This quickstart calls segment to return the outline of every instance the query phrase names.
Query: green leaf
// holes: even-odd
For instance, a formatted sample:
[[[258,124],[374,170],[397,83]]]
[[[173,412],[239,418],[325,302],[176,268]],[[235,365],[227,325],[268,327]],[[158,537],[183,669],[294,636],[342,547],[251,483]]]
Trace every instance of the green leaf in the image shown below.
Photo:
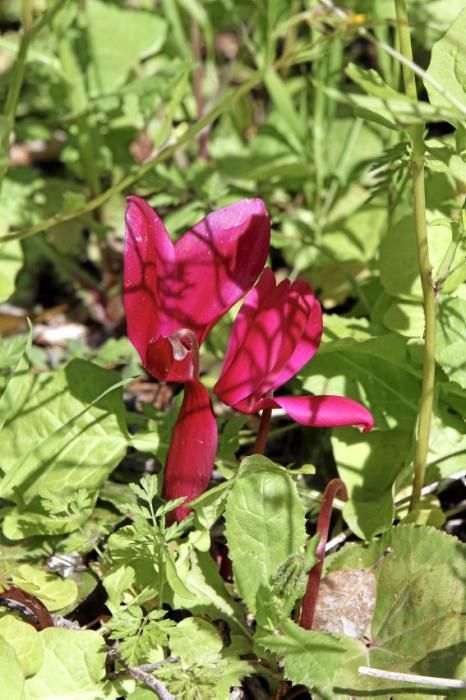
[[[367,120],[391,129],[399,130],[418,124],[423,124],[434,121],[442,121],[446,120],[455,124],[461,123],[464,118],[463,113],[450,105],[446,106],[438,106],[424,102],[414,101],[403,95],[395,97],[383,97],[345,92],[329,87],[322,86],[323,92],[332,100],[352,107],[357,115]]]
[[[180,545],[178,558],[176,564],[178,574],[190,593],[190,598],[184,598],[175,593],[173,597],[173,607],[187,609],[196,614],[208,614],[213,619],[218,618],[219,614],[242,631],[248,633],[243,618],[243,610],[227,590],[224,582],[220,575],[217,565],[209,552],[200,552],[187,543]]]
[[[32,625],[22,621],[11,614],[9,614],[4,617],[0,618],[0,637],[12,647],[26,677],[35,674],[39,669],[42,663],[43,657],[43,652],[42,645],[39,634]]]
[[[134,569],[128,566],[120,566],[109,574],[103,579],[103,584],[108,596],[108,601],[107,605],[116,608],[119,606],[123,599],[124,594],[130,587],[134,581],[135,575]]]
[[[349,500],[344,506],[343,517],[353,532],[363,539],[368,539],[391,526],[394,514],[393,485],[402,468],[409,464],[412,450],[412,433],[398,430],[362,434],[350,429],[336,431],[332,437],[332,445],[339,475],[347,487]]]
[[[361,665],[396,671],[452,678],[463,678],[466,666],[464,653],[466,648],[466,606],[464,598],[464,583],[466,572],[466,546],[453,537],[429,527],[407,525],[393,528],[367,546],[347,546],[327,562],[330,570],[354,568],[369,568],[377,564],[377,602],[370,635],[370,644],[343,667],[337,681],[342,693],[350,694],[393,688],[393,683],[359,676],[357,669]],[[410,684],[413,692],[416,687]]]
[[[7,337],[2,337],[0,344],[0,371],[4,372],[17,366],[25,352],[28,341],[28,336],[24,334],[19,334]]]
[[[166,550],[165,557],[165,563],[167,580],[173,592],[184,599],[195,598],[195,596],[184,583],[182,579],[178,574],[174,561],[170,552]]]
[[[23,700],[24,677],[21,666],[13,647],[0,636],[0,673],[2,690],[2,694],[9,700]]]
[[[290,620],[283,622],[280,628],[271,632],[259,629],[255,636],[256,642],[275,654],[282,659],[286,678],[296,684],[303,684],[313,691],[313,697],[320,698],[324,700],[335,700],[334,686],[336,678],[342,666],[348,658],[361,651],[363,645],[349,637],[319,632],[306,631]]]
[[[42,601],[50,611],[58,611],[72,604],[76,599],[78,595],[78,589],[76,583],[70,578],[64,579],[41,568],[30,564],[22,564],[13,571],[12,576],[15,585],[32,593]]]
[[[380,273],[382,283],[387,292],[394,296],[398,296],[409,299],[418,299],[422,298],[422,292],[418,268],[414,218],[411,214],[397,221],[388,229],[382,240],[380,248]],[[433,277],[436,278],[436,273],[452,240],[452,231],[451,222],[435,212],[428,212],[427,218],[430,255],[433,269]]]
[[[218,520],[223,511],[225,502],[233,481],[224,481],[210,489],[189,504],[195,512],[197,520],[202,527],[208,529]]]
[[[416,420],[420,390],[420,380],[412,366],[408,356],[406,340],[391,333],[362,342],[342,339],[323,344],[319,352],[302,372],[304,379],[302,388],[315,394],[343,395],[358,401],[371,410],[375,420],[376,427],[382,431],[396,427],[406,431],[411,431]]]
[[[120,389],[114,387],[118,380],[118,375],[81,360],[74,360],[63,370],[38,375],[24,374],[19,381],[20,398],[9,394],[8,423],[0,435],[0,448],[5,456],[1,466],[5,475],[0,483],[1,495],[15,501],[18,507],[5,519],[5,532],[13,539],[40,532],[50,533],[55,521],[43,510],[40,497],[49,493],[62,497],[72,497],[80,487],[95,494],[109,474],[124,456],[127,444],[124,408]],[[55,523],[57,532],[68,532],[76,528],[78,523],[63,518]]]
[[[18,272],[21,268],[23,264],[23,255],[21,245],[18,241],[12,241],[0,244],[0,303],[9,298],[15,289],[15,279]]]
[[[397,332],[404,336],[409,337],[422,338],[424,333],[425,323],[423,309],[420,299],[419,302],[394,300],[388,307],[383,316],[383,324],[391,331]]]
[[[290,555],[297,553],[303,548],[306,538],[304,523],[305,510],[299,498],[294,481],[282,468],[259,454],[244,459],[227,500],[225,513],[227,542],[233,565],[235,582],[239,592],[251,612],[255,613],[258,607],[260,597],[271,591],[272,578],[279,566],[285,562]]]
[[[466,316],[466,299],[454,298],[443,298],[439,305],[437,332],[436,355],[437,361],[446,372],[451,381],[455,381],[466,389],[466,347],[465,338]]]
[[[301,151],[305,134],[306,122],[299,115],[296,111],[289,90],[289,85],[282,80],[277,72],[270,66],[266,72],[264,78],[265,85],[276,108],[284,121],[289,127],[288,136],[288,140],[292,148],[298,153]]]
[[[385,83],[381,76],[374,69],[366,70],[350,62],[344,72],[369,95],[383,99],[390,99],[394,98],[404,100],[408,99],[406,96],[398,92]]]
[[[165,41],[167,26],[165,20],[156,14],[127,8],[98,0],[90,0],[86,5],[89,39],[91,47],[92,62],[89,69],[93,95],[100,95],[112,92],[127,81],[130,70],[136,68],[140,59],[146,55],[158,52]]]
[[[44,657],[42,665],[36,675],[26,680],[25,685],[25,696],[30,700],[96,700],[104,697],[102,681],[105,673],[106,647],[101,635],[93,631],[78,631],[55,628],[48,628],[39,633],[44,651]]]
[[[426,475],[426,483],[444,479],[463,470],[466,451],[466,436],[464,426],[464,411],[461,417],[455,414],[448,408],[442,405],[437,408],[433,416],[429,446],[428,461]]]
[[[183,620],[171,631],[169,644],[172,656],[181,658],[182,663],[189,665],[197,663],[206,663],[212,657],[216,657],[221,651],[223,644],[217,629],[210,623],[198,617],[191,617]]]
[[[466,109],[466,53],[464,45],[464,38],[466,31],[466,9],[463,9],[444,36],[434,44],[432,50],[431,61],[426,74],[434,79]],[[423,80],[431,103],[438,106],[451,108],[451,101],[431,84],[429,80]]]

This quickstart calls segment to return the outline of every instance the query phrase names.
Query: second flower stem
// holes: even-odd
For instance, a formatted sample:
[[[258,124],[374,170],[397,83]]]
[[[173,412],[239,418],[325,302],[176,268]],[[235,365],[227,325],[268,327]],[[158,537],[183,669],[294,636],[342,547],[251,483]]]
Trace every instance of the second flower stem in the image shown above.
[[[262,410],[259,428],[255,443],[251,453],[256,454],[263,454],[265,450],[268,435],[271,421],[272,409],[266,409],[268,408]]]
[[[320,534],[320,539],[317,547],[316,554],[318,561],[309,572],[306,590],[303,600],[299,623],[301,627],[308,630],[312,629],[314,616],[320,585],[325,554],[325,550],[328,539],[334,499],[338,496],[344,501],[348,501],[348,495],[345,485],[342,480],[335,478],[328,483],[323,495],[321,506],[316,528],[316,532]]]
[[[429,253],[429,246],[426,221],[426,206],[424,172],[424,158],[425,146],[423,133],[424,129],[423,124],[416,124],[408,129],[412,147],[412,172],[414,212],[418,266],[422,288],[425,328],[423,363],[423,376],[419,412],[418,433],[414,464],[414,479],[410,507],[410,511],[415,511],[419,506],[426,468],[432,417],[435,382],[436,303],[432,279],[432,270]],[[397,23],[400,41],[400,53],[412,64],[413,57],[407,10],[405,0],[395,0]],[[403,63],[403,75],[406,95],[412,99],[417,100],[415,76],[409,65]]]

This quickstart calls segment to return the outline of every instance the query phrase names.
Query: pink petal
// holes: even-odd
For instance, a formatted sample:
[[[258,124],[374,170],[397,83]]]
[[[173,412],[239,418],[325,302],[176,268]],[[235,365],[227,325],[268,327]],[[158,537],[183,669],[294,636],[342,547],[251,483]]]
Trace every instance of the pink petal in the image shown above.
[[[363,406],[352,399],[336,396],[319,396],[285,397],[280,396],[272,399],[263,399],[260,408],[283,408],[293,420],[304,425],[316,427],[331,427],[354,426],[360,427],[365,433],[374,427],[374,420],[371,413]]]
[[[248,321],[247,330],[240,329],[240,343],[235,356],[231,358],[228,368],[221,375],[214,389],[217,396],[226,403],[232,405],[252,395],[256,395],[258,387],[271,375],[281,354],[287,333],[287,297],[291,282],[285,280],[275,287],[271,287],[269,275],[262,277],[256,287],[244,302],[248,304],[250,297],[252,302],[251,307],[256,309],[255,314],[249,310],[239,319],[244,327]]]
[[[276,389],[282,385],[309,361],[318,349],[322,332],[322,317],[320,304],[315,298],[309,285],[303,281],[297,281],[292,284],[288,292],[284,320],[282,346],[274,368],[256,389],[256,396],[265,396],[268,391]]]
[[[249,329],[259,309],[263,304],[265,299],[271,295],[276,286],[274,271],[267,267],[263,272],[257,284],[249,293],[246,297],[234,321],[230,334],[226,353],[222,369],[222,376],[225,375],[236,356],[243,343]]]
[[[304,329],[298,340],[293,352],[280,373],[275,379],[271,388],[275,389],[283,385],[301,369],[305,365],[310,361],[319,348],[323,327],[321,306],[318,300],[314,296],[310,287],[306,282],[298,280],[292,285],[291,292],[302,304],[306,304],[309,310]]]
[[[163,496],[166,500],[186,497],[188,502],[200,495],[206,490],[212,473],[217,447],[217,427],[209,395],[205,387],[197,380],[185,383],[183,402],[173,431],[165,469]],[[189,514],[190,508],[182,505],[170,513],[171,520],[181,521]]]
[[[156,339],[162,335],[168,335],[177,328],[170,321],[175,301],[170,291],[175,274],[175,256],[174,247],[162,222],[153,209],[141,198],[130,196],[126,215],[126,230],[124,260],[124,302],[126,314],[128,336],[145,363],[148,346],[152,339]]]
[[[177,299],[177,319],[181,324],[196,332],[201,343],[213,325],[251,288],[265,264],[268,253],[270,234],[270,222],[263,202],[259,198],[241,201],[211,213],[177,241],[175,248],[177,267],[177,282],[175,291]]]

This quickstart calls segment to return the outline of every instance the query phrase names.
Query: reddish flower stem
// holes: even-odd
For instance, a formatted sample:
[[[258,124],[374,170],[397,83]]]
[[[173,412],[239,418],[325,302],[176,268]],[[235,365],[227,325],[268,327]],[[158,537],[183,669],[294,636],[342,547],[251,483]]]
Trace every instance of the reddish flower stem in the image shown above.
[[[45,605],[36,597],[15,586],[13,586],[8,589],[1,592],[0,595],[0,601],[3,599],[10,600],[18,603],[29,611],[34,616],[36,623],[31,623],[39,630],[55,626],[51,615]]]
[[[255,443],[252,450],[252,454],[263,454],[265,450],[269,430],[271,421],[272,409],[263,409],[261,413],[260,423],[258,432]]]
[[[312,626],[314,615],[320,584],[325,553],[325,548],[327,543],[334,499],[339,495],[341,500],[347,501],[348,497],[345,485],[340,479],[333,479],[327,485],[324,492],[316,530],[320,535],[320,540],[316,551],[316,555],[319,560],[309,572],[307,587],[303,601],[299,623],[304,629],[310,630]]]

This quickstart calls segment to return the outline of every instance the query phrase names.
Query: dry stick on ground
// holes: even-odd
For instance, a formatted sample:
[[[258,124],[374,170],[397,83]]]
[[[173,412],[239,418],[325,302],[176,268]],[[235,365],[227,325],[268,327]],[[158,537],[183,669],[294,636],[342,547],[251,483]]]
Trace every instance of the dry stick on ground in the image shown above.
[[[446,678],[441,678],[430,676],[426,676],[408,673],[402,673],[361,666],[358,670],[359,674],[391,681],[395,681],[407,683],[411,683],[428,686],[440,689],[462,689],[466,688],[466,681]]]
[[[112,649],[109,655],[124,667],[125,671],[122,673],[116,672],[110,676],[115,679],[121,675],[130,675],[132,678],[145,684],[159,696],[160,700],[177,700],[176,696],[172,695],[168,690],[163,682],[150,675],[150,672],[157,670],[160,667],[169,663],[176,663],[181,660],[177,657],[170,657],[160,662],[149,664],[145,664],[138,667],[130,667],[122,658],[118,653],[116,649]]]

